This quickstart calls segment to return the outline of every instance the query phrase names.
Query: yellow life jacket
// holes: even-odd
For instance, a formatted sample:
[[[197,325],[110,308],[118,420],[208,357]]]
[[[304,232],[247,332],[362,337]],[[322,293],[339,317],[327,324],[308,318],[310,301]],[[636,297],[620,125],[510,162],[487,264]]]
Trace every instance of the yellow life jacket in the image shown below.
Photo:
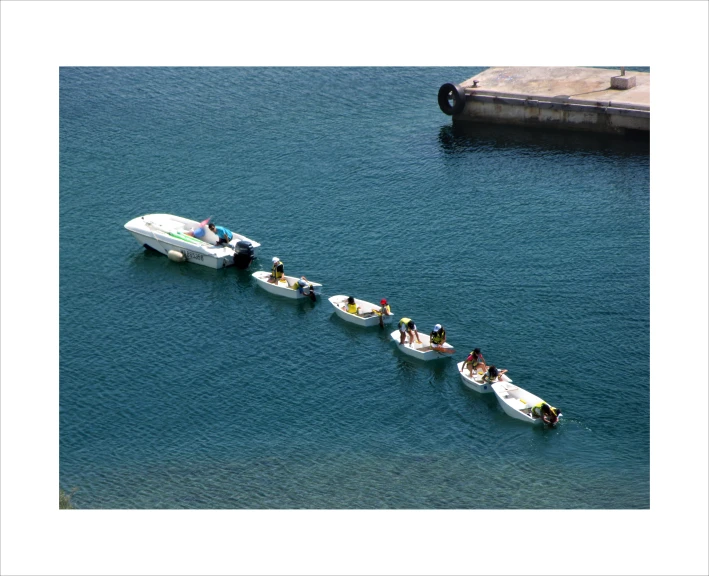
[[[280,261],[272,265],[272,276],[277,279],[281,278],[283,275],[283,263]],[[281,271],[277,271],[279,266],[281,266]]]
[[[408,327],[408,323],[412,320],[409,318],[408,318],[405,317],[400,320],[398,324],[400,328],[403,324],[404,325]]]
[[[358,307],[356,303],[349,304],[348,302],[347,307],[347,312],[352,314],[356,314],[357,313],[357,309]]]
[[[440,329],[442,330],[438,333],[432,332],[430,338],[431,343],[434,344],[438,345],[442,343],[445,337],[445,329]]]
[[[542,406],[545,402],[543,401],[538,403],[532,407],[532,413],[537,416],[541,417],[542,413]]]

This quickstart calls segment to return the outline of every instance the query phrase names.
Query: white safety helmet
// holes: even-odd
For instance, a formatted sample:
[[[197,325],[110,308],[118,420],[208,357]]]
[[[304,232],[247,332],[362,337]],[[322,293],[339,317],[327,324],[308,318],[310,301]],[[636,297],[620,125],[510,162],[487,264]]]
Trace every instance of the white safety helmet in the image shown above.
[[[272,263],[275,264],[279,262],[279,258],[274,256],[272,259]]]

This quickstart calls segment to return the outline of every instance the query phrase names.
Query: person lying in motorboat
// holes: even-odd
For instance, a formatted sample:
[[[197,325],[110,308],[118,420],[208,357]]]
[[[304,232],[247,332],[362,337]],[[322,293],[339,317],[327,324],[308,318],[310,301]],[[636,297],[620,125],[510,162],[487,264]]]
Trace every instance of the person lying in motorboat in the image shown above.
[[[432,347],[442,347],[446,340],[446,333],[444,329],[441,324],[437,324],[433,327],[433,331],[430,333],[430,343]]]
[[[463,363],[461,369],[461,373],[467,367],[469,371],[469,375],[472,379],[473,374],[473,370],[478,371],[484,372],[488,369],[485,364],[485,360],[481,353],[481,351],[479,348],[475,348],[466,359]]]
[[[373,312],[379,316],[379,323],[382,328],[384,325],[383,320],[383,316],[391,316],[391,310],[388,304],[386,299],[382,299],[380,302],[380,306],[381,306],[379,310],[374,309]]]
[[[343,306],[343,310],[351,314],[359,315],[361,312],[359,307],[356,303],[354,297],[350,296],[347,299],[347,303]]]
[[[542,418],[543,422],[551,426],[555,425],[558,421],[559,417],[559,409],[555,408],[543,401],[532,407],[532,416],[536,418]]]
[[[501,381],[501,376],[509,370],[505,369],[499,369],[492,365],[487,369],[487,372],[483,376],[483,381],[488,382],[496,382]]]
[[[218,236],[217,245],[224,244],[228,244],[233,238],[233,234],[230,230],[226,228],[221,226],[217,226],[213,223],[208,223],[208,229]]]
[[[414,333],[416,337],[416,343],[421,344],[420,338],[415,323],[409,318],[403,318],[399,321],[398,326],[400,333],[400,344],[405,344],[406,336],[408,333],[409,337],[409,344],[413,344],[414,340]]]
[[[272,261],[272,269],[270,279],[269,277],[268,282],[273,283],[277,283],[284,275],[284,266],[278,257],[273,256]]]

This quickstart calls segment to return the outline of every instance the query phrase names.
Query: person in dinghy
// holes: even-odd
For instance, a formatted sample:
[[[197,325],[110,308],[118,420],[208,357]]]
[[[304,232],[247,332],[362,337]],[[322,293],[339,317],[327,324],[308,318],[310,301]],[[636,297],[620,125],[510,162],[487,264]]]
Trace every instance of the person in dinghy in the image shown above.
[[[357,305],[353,296],[349,296],[347,299],[347,303],[342,307],[343,310],[351,314],[360,315],[361,311],[358,305]]]
[[[383,317],[392,315],[391,310],[386,299],[382,299],[380,302],[380,306],[381,306],[379,310],[373,310],[373,312],[379,316],[379,323],[380,327],[384,327]]]
[[[404,317],[399,321],[398,326],[400,333],[400,344],[405,344],[406,337],[407,333],[409,337],[409,344],[412,345],[414,341],[414,333],[416,337],[416,343],[421,344],[420,338],[415,323],[409,318]]]
[[[543,422],[551,427],[552,427],[559,421],[559,409],[551,406],[543,401],[532,407],[532,416],[536,418],[542,418]]]
[[[271,275],[268,281],[270,283],[277,283],[280,279],[284,277],[284,266],[278,257],[274,256],[272,259],[272,265]]]
[[[302,295],[309,296],[312,301],[316,301],[315,290],[305,276],[302,276],[290,287],[296,290]],[[309,286],[309,291],[306,295],[305,289]]]
[[[466,359],[463,363],[461,369],[461,373],[467,367],[469,371],[469,377],[473,378],[473,371],[480,372],[484,373],[487,369],[484,357],[482,356],[480,348],[475,348]]]
[[[446,332],[441,324],[436,324],[430,334],[430,342],[432,349],[442,349],[443,345],[446,341]]]
[[[221,226],[217,226],[213,223],[208,223],[208,229],[218,237],[217,245],[224,244],[228,244],[233,238],[233,234],[230,230],[226,228]]]
[[[487,370],[483,377],[483,381],[491,383],[502,381],[502,375],[508,371],[507,369],[499,369],[492,364]]]

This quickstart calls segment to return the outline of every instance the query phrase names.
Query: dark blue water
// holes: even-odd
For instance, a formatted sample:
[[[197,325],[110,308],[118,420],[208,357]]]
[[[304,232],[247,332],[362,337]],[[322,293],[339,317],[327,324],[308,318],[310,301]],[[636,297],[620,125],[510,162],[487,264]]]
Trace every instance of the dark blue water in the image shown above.
[[[62,68],[60,80],[60,485],[80,488],[73,500],[80,508],[649,508],[649,144],[602,136],[483,127],[461,132],[436,106],[439,85],[472,77],[482,68]],[[178,264],[141,248],[122,225],[138,215],[164,212],[223,224],[262,243],[262,254],[248,272]],[[326,296],[348,293],[372,302],[387,297],[397,317],[410,316],[425,333],[440,321],[459,352],[453,358],[426,364],[403,356],[388,339],[389,330],[357,328],[335,317]],[[554,430],[533,428],[504,414],[493,396],[473,393],[461,384],[455,364],[478,345],[489,362],[508,369],[515,382],[561,408],[565,418]],[[268,268],[273,254],[283,259],[287,272],[324,283],[324,297],[320,302],[279,300],[258,288],[249,273]]]

